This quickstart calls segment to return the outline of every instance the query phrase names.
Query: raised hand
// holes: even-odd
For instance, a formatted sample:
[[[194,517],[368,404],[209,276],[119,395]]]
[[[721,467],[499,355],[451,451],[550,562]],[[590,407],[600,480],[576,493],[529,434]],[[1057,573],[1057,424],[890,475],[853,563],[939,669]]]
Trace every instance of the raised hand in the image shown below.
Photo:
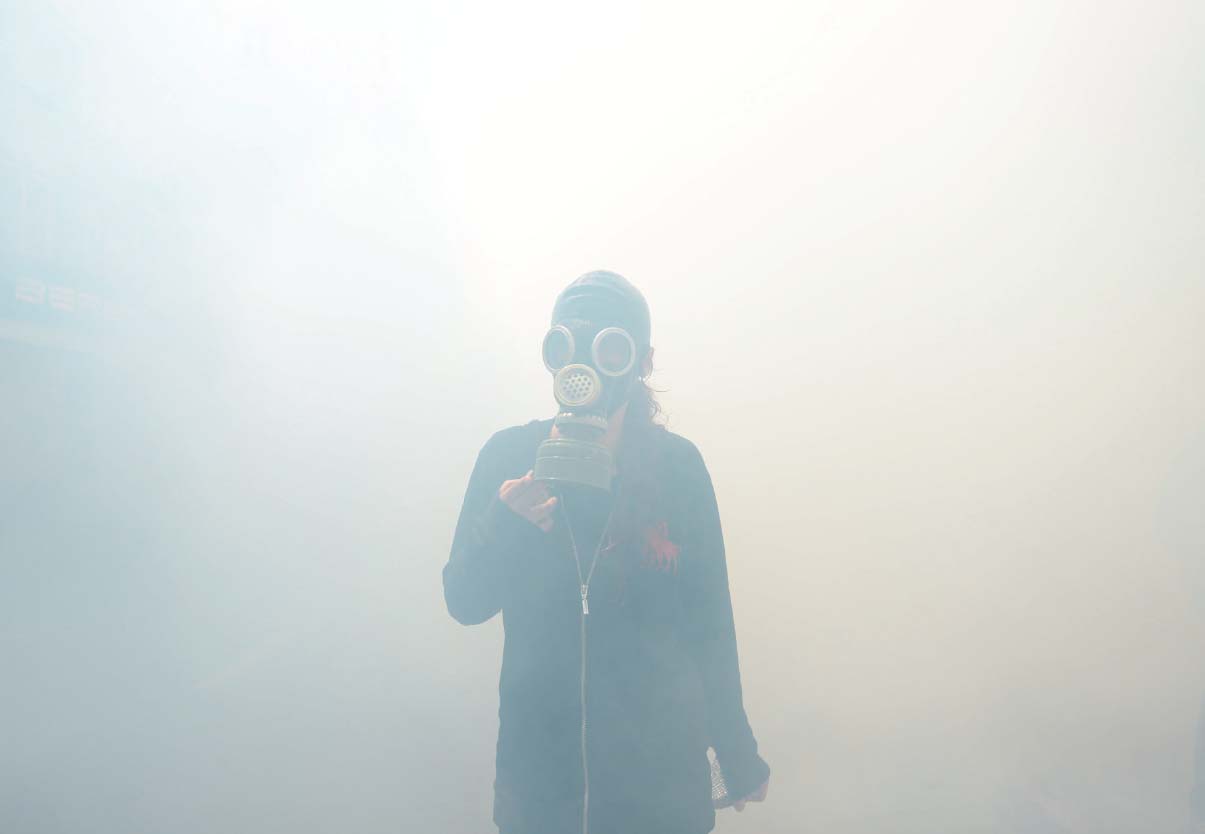
[[[553,527],[553,511],[557,503],[557,497],[549,495],[546,484],[533,480],[533,474],[530,470],[523,477],[504,481],[499,490],[499,498],[514,512],[534,524],[546,533]]]

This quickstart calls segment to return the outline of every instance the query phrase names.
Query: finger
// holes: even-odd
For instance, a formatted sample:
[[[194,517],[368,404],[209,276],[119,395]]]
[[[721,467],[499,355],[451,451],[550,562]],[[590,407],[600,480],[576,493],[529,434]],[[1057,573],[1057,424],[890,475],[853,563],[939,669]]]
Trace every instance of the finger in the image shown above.
[[[534,506],[546,502],[550,496],[546,483],[541,482],[535,482],[523,492],[520,500]]]
[[[530,508],[529,513],[530,517],[537,520],[550,516],[554,510],[558,500],[555,495],[542,502],[534,505]]]
[[[531,472],[528,473],[518,478],[508,480],[504,482],[503,486],[510,494],[519,494],[525,491],[534,483]]]
[[[521,514],[529,515],[539,507],[548,502],[550,496],[545,485],[539,483],[529,488],[511,502],[511,506]]]
[[[514,491],[518,483],[518,479],[509,479],[503,481],[498,491],[498,498],[504,501],[509,501],[511,495]]]
[[[530,471],[519,479],[505,480],[499,490],[499,498],[509,504],[513,505],[515,501],[530,489],[535,483],[532,477],[532,473]]]

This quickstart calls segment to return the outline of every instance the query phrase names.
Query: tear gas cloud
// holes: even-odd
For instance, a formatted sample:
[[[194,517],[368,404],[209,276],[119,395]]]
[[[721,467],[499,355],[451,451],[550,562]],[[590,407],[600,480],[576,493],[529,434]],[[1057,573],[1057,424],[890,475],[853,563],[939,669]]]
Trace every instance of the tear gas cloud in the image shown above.
[[[773,775],[766,803],[718,815],[717,832],[1187,833],[1204,795],[1205,445],[1204,110],[1200,7],[1192,3],[844,4],[521,4],[18,3],[0,9],[0,451],[0,829],[12,833],[489,831],[502,625],[462,628],[445,612],[439,578],[473,457],[492,431],[555,411],[539,349],[555,292],[588,268],[617,269],[646,293],[668,426],[698,444],[713,474],[725,531],[747,710]]]

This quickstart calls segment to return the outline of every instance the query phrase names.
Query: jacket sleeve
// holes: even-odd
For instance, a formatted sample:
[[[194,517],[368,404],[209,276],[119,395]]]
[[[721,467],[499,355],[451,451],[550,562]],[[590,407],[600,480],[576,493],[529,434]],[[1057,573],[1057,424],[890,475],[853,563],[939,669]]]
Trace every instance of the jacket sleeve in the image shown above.
[[[717,503],[711,478],[697,450],[692,447],[688,490],[692,497],[690,512],[691,527],[686,540],[690,543],[689,560],[684,562],[681,579],[685,608],[685,642],[696,663],[705,693],[708,733],[730,798],[740,799],[755,791],[769,776],[770,768],[761,757],[743,705],[734,620],[728,583],[725,551]]]
[[[480,452],[470,478],[456,527],[449,559],[443,570],[444,595],[448,611],[459,622],[468,625],[486,622],[502,608],[508,587],[519,564],[519,556],[543,535],[538,528],[512,511],[498,498],[498,491],[503,481],[516,475],[507,470],[502,432],[492,436]]]

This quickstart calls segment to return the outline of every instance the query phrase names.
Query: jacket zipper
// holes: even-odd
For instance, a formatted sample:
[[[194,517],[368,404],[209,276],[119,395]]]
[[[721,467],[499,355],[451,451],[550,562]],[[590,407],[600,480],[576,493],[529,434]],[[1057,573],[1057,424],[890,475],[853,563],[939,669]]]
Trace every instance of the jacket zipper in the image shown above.
[[[587,747],[587,618],[589,614],[588,595],[590,582],[605,540],[609,531],[611,520],[610,513],[601,534],[590,565],[584,579],[576,541],[569,521],[567,512],[563,512],[579,580],[581,605],[580,623],[581,661],[580,667],[581,755],[583,774],[583,793],[582,834],[589,834],[588,820],[589,806],[589,777]],[[563,495],[559,502],[564,511]]]
[[[581,652],[580,698],[581,716],[581,754],[583,773],[583,793],[582,834],[589,834],[588,823],[589,801],[589,776],[587,750],[587,741],[586,656],[587,648],[586,629],[588,583],[582,585],[582,613],[580,618]]]

